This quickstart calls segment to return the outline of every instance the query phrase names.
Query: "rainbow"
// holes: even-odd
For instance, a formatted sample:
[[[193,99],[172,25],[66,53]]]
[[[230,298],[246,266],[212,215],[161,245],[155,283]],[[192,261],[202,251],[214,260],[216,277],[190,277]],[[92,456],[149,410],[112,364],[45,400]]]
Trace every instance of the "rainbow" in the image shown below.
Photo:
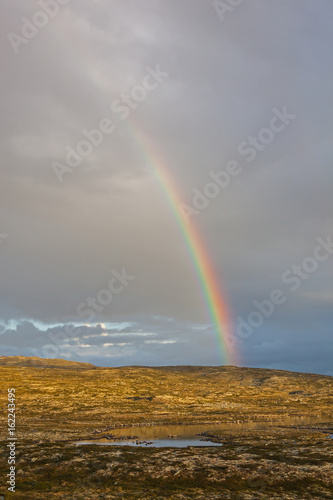
[[[140,126],[136,125],[130,116],[125,121],[127,130],[135,142],[140,153],[155,176],[173,214],[195,270],[205,305],[206,304],[210,320],[215,329],[218,346],[224,364],[239,364],[239,357],[235,345],[232,324],[226,298],[217,279],[213,264],[202,238],[193,223],[187,224],[180,209],[182,199],[174,182],[168,170],[150,140],[143,132]],[[89,76],[93,86],[98,85],[100,91],[109,95],[109,77],[97,68],[95,61],[89,51],[85,51],[75,39],[72,32],[64,29],[57,33],[55,24],[53,31],[58,43],[63,45],[65,52],[71,49],[77,58],[79,54],[80,62],[86,66],[86,76]]]
[[[203,241],[193,222],[189,223],[186,222],[180,208],[182,200],[178,192],[178,190],[170,174],[150,140],[138,126],[128,126],[127,129],[131,131],[131,135],[150,169],[154,174],[163,192],[172,211],[194,267],[201,289],[204,301],[207,307],[210,319],[214,327],[220,352],[224,363],[227,364],[239,364],[238,354],[235,350],[233,341],[232,326],[229,310],[226,299],[219,284],[211,259]],[[134,122],[128,118],[128,121]]]

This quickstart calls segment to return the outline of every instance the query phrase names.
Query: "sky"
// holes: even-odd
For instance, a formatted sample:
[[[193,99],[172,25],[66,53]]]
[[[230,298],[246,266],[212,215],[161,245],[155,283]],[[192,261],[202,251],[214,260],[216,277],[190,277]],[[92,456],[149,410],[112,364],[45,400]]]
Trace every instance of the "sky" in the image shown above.
[[[280,0],[212,1],[200,0],[6,0],[1,2],[2,62],[1,88],[0,251],[1,271],[0,338],[1,354],[62,358],[109,366],[136,365],[220,365],[225,363],[332,375],[333,266],[332,160],[333,6],[331,0]],[[229,341],[222,348],[183,234],[196,230],[230,316]],[[171,178],[172,190],[160,179]]]

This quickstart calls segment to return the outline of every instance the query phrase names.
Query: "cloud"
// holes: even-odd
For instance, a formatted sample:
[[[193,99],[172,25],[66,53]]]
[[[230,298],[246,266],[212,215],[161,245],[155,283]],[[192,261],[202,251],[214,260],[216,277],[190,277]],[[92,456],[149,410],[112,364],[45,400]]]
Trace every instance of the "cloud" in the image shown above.
[[[183,203],[192,204],[194,187],[201,190],[209,180],[209,171],[220,172],[230,160],[236,160],[243,171],[192,220],[206,245],[216,278],[228,299],[233,318],[248,314],[254,301],[263,299],[279,284],[282,273],[309,255],[318,236],[325,238],[332,231],[332,167],[331,59],[333,5],[327,0],[297,2],[262,0],[241,3],[222,23],[211,2],[175,0],[133,1],[70,2],[15,54],[6,32],[21,33],[23,16],[32,19],[39,6],[14,0],[1,6],[3,41],[1,54],[6,70],[2,76],[3,101],[0,128],[2,163],[0,171],[1,232],[9,235],[0,247],[2,266],[0,315],[6,325],[11,320],[21,321],[16,330],[9,328],[1,335],[4,350],[23,352],[42,344],[46,334],[39,325],[51,325],[80,324],[77,307],[106,287],[112,270],[124,268],[136,278],[99,313],[94,321],[107,324],[127,322],[131,331],[118,331],[118,340],[126,338],[132,345],[118,346],[112,357],[121,363],[216,362],[211,326],[206,330],[194,330],[210,323],[199,282],[163,186],[160,186],[156,169],[162,166],[177,187]],[[284,339],[285,352],[294,352],[293,340],[304,317],[317,318],[312,330],[307,328],[302,360],[287,365],[307,368],[312,357],[312,341],[320,331],[325,339],[330,313],[331,262],[327,262],[303,285],[298,296],[290,299],[273,324],[266,323],[269,350],[283,356],[274,335]],[[52,167],[53,161],[64,162],[69,147],[76,150],[86,131],[95,130],[103,119],[111,119],[115,129],[70,173],[59,183]],[[253,163],[238,148],[268,125],[274,108],[286,108],[297,117],[263,149],[260,143]],[[128,97],[144,80],[148,68],[158,67],[169,75],[152,91],[128,108],[128,117],[122,120],[111,104]],[[66,355],[83,356],[100,363],[111,354],[101,351],[101,342],[112,343],[99,327],[82,328],[86,337],[77,354],[67,351]],[[266,363],[266,350],[248,352],[244,346],[244,363],[255,361],[259,366]],[[139,137],[147,135],[155,150],[155,164]],[[328,364],[324,339],[319,348],[327,370]],[[268,357],[275,367],[274,355]],[[187,325],[182,333],[179,325]]]

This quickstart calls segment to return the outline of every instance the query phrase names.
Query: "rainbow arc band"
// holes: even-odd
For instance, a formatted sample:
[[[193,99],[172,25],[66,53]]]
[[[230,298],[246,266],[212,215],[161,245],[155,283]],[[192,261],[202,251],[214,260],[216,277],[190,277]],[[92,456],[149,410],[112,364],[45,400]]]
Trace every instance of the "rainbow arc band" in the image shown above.
[[[215,329],[218,346],[222,357],[222,364],[230,364],[239,365],[239,355],[230,340],[235,337],[232,334],[232,325],[227,301],[218,282],[212,261],[201,236],[193,223],[189,224],[185,221],[180,209],[181,201],[182,201],[174,182],[151,141],[136,124],[132,126],[132,137],[150,169],[154,174],[162,190],[166,197],[173,214],[195,270],[200,286],[201,292],[209,314],[210,319]]]

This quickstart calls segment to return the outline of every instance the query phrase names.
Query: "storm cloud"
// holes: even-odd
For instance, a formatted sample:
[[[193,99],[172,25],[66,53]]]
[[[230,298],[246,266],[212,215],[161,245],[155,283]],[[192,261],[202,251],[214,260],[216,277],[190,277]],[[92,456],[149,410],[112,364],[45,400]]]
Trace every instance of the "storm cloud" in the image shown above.
[[[332,373],[330,346],[332,330],[332,254],[320,261],[308,272],[319,238],[326,241],[333,237],[332,196],[332,94],[333,4],[328,0],[248,0],[221,14],[216,2],[174,0],[10,1],[1,3],[2,33],[1,56],[4,69],[1,80],[1,212],[0,239],[1,281],[1,353],[46,356],[45,345],[53,345],[53,355],[111,366],[126,364],[220,364],[222,359],[195,271],[156,169],[164,169],[179,191],[185,224],[197,226],[229,305],[242,365]],[[273,290],[281,289],[286,299],[248,335],[237,335],[239,318],[247,322],[257,303],[269,299]],[[47,334],[58,335],[66,330],[81,333],[54,342]],[[281,278],[288,273],[301,281],[296,290]],[[127,283],[112,281],[116,273],[133,277]]]

